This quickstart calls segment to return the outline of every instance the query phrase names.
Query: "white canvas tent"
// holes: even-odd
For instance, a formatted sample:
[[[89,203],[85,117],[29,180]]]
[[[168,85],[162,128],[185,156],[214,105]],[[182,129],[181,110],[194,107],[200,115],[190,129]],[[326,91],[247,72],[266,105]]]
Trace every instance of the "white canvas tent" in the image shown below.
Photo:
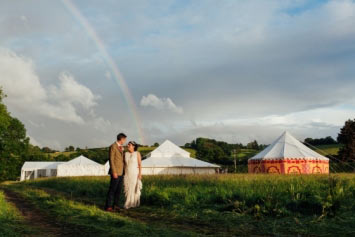
[[[83,156],[80,156],[68,162],[58,165],[57,172],[57,176],[60,177],[85,176],[102,176],[106,175],[107,173],[105,174],[105,166],[95,162]]]
[[[57,176],[57,169],[58,165],[63,164],[65,163],[63,162],[25,162],[21,170],[21,181],[25,180],[34,179],[42,177],[50,177]]]
[[[167,174],[171,175],[190,174],[215,174],[216,170],[220,168],[220,166],[209,163],[190,157],[190,153],[184,150],[168,140],[161,145],[149,154],[148,153],[148,158],[142,161],[142,175],[154,175]]]
[[[83,156],[80,156],[70,161],[66,162],[25,162],[21,170],[21,181],[32,179],[35,179],[43,177],[61,177],[84,176],[104,176],[108,174],[108,170],[106,173],[106,166],[97,163]]]

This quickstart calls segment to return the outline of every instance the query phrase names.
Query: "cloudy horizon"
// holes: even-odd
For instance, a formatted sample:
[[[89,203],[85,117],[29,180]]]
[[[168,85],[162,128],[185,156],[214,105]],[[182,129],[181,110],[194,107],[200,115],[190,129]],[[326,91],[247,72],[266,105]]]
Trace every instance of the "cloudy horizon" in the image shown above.
[[[307,137],[317,138],[331,136],[335,137],[346,120],[355,118],[355,0],[274,0],[256,1],[170,0],[98,1],[91,0],[53,1],[38,0],[18,1],[5,0],[0,2],[0,85],[8,96],[4,101],[10,112],[24,123],[32,144],[60,149],[72,145],[79,147],[99,147],[108,146],[119,132],[126,132],[131,140],[141,142],[140,127],[147,145],[168,139],[180,145],[187,143],[198,137],[207,137],[234,143],[246,143],[255,139],[263,144],[269,144],[287,129],[301,140]],[[133,109],[121,83],[117,83],[116,75],[92,34],[68,8],[68,3],[75,6],[98,38],[120,71],[137,107]]]

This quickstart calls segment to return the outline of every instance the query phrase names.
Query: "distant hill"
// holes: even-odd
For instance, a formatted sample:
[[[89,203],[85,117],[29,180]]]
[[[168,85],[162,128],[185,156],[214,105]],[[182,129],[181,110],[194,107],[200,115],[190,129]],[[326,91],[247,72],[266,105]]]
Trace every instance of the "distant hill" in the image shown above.
[[[324,145],[314,146],[318,149],[316,149],[312,147],[311,148],[317,152],[320,153],[322,153],[318,150],[321,150],[323,152],[322,155],[329,155],[334,156],[338,155],[339,151],[342,146],[341,144],[335,144],[331,145]]]

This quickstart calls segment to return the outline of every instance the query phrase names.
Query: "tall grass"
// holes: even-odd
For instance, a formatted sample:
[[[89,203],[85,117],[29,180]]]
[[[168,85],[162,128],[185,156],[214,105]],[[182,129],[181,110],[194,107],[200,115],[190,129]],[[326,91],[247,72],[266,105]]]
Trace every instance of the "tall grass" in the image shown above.
[[[150,177],[145,184],[145,188],[142,202],[148,205],[163,206],[177,206],[190,209],[193,208],[208,207],[220,210],[230,210],[245,213],[252,213],[258,215],[292,215],[296,212],[303,214],[320,215],[333,215],[343,207],[344,208],[355,210],[354,200],[355,180],[355,176],[279,176],[257,175],[236,175],[230,176],[206,177],[205,176],[180,178],[167,176],[159,177]]]
[[[158,176],[144,177],[144,187],[142,197],[142,205],[169,208],[173,207],[184,209],[198,209],[206,207],[221,211],[232,211],[246,214],[280,216],[294,215],[295,212],[306,215],[333,216],[343,208],[355,210],[355,175],[310,176],[281,176],[259,175],[238,175],[204,176]],[[102,203],[106,195],[109,178],[64,178],[62,179],[47,179],[26,183],[31,186],[51,188],[77,196],[89,198]]]

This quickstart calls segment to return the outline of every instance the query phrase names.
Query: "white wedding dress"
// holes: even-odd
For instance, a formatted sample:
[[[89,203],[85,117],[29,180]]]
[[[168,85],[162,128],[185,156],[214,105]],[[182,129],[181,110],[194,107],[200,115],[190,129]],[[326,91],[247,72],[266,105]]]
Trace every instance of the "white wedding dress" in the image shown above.
[[[138,152],[132,152],[134,153],[126,152],[125,157],[126,166],[125,164],[124,188],[126,201],[124,207],[126,209],[137,207],[140,205],[140,199],[142,187],[142,183],[140,179],[139,181],[138,174],[139,174],[138,161]]]

